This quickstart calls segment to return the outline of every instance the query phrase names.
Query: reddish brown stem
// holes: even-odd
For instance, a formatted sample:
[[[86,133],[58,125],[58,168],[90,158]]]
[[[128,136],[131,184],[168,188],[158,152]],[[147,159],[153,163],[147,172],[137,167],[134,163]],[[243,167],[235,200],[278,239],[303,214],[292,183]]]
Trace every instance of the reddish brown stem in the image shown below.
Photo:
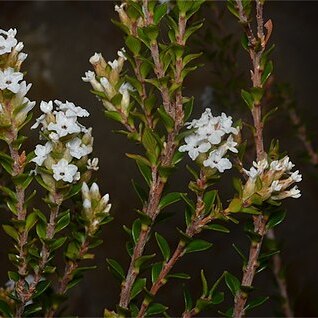
[[[262,88],[261,75],[262,77],[261,58],[265,48],[265,42],[263,20],[263,4],[258,0],[256,2],[257,39],[253,34],[250,24],[245,14],[241,0],[236,0],[236,3],[239,10],[240,20],[244,25],[249,42],[249,51],[251,60],[253,65],[253,69],[251,73],[251,78],[254,88]],[[256,242],[253,241],[250,247],[249,256],[247,264],[243,271],[243,275],[241,285],[251,288],[258,265],[258,258],[261,250],[263,239],[266,234],[266,219],[261,215],[254,218],[254,231],[259,235],[260,239]],[[257,161],[263,160],[266,155],[264,150],[263,133],[262,112],[261,103],[254,103],[252,110],[253,123],[255,128],[254,135]],[[240,290],[236,295],[234,301],[234,306],[233,317],[241,318],[245,312],[244,310],[248,295],[244,291]],[[257,45],[261,47],[256,47]]]

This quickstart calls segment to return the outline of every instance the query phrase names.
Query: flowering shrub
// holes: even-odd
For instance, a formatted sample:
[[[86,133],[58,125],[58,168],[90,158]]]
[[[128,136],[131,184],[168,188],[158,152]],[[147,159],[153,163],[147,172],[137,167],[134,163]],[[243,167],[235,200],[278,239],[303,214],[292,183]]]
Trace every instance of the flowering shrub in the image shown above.
[[[168,308],[155,300],[163,284],[172,286],[172,279],[190,279],[189,273],[174,273],[175,265],[182,257],[209,249],[213,244],[197,236],[204,231],[230,232],[227,223],[245,223],[246,232],[250,240],[250,248],[247,256],[234,245],[243,260],[243,271],[241,280],[225,270],[211,287],[202,271],[202,295],[193,302],[188,288],[184,292],[185,308],[179,312],[184,317],[191,317],[208,311],[213,305],[226,316],[243,317],[247,311],[264,303],[268,297],[249,299],[256,273],[267,266],[271,255],[276,255],[278,251],[262,252],[263,240],[286,217],[280,200],[287,198],[299,198],[301,194],[296,184],[303,179],[286,154],[280,153],[278,143],[273,141],[267,150],[264,144],[263,131],[268,115],[262,114],[262,103],[274,65],[269,59],[271,49],[266,48],[272,32],[272,21],[263,22],[263,1],[255,0],[257,33],[253,29],[252,3],[239,0],[228,0],[228,7],[244,28],[243,48],[248,51],[252,64],[252,88],[242,87],[242,98],[254,120],[249,124],[225,114],[213,115],[211,108],[206,108],[199,119],[190,120],[195,98],[185,96],[184,81],[198,67],[194,62],[202,54],[190,52],[189,39],[202,27],[202,22],[195,19],[204,1],[199,0],[155,1],[126,0],[114,7],[120,19],[114,22],[124,31],[125,47],[117,51],[117,58],[112,61],[104,58],[102,53],[95,53],[89,60],[92,67],[81,79],[90,84],[92,92],[101,103],[106,117],[121,124],[121,133],[138,146],[139,152],[127,154],[128,158],[134,160],[144,180],[143,184],[133,181],[133,187],[141,203],[131,227],[123,227],[129,236],[126,248],[130,261],[125,267],[113,259],[107,259],[108,268],[121,282],[117,308],[105,308],[104,317],[168,315]],[[83,123],[89,111],[68,101],[41,101],[39,107],[42,113],[32,124],[31,129],[39,130],[39,142],[29,154],[24,150],[26,137],[20,132],[32,119],[32,109],[36,106],[26,96],[32,85],[25,82],[21,66],[27,55],[21,52],[23,44],[16,39],[16,30],[0,31],[0,138],[8,147],[0,153],[1,165],[7,174],[0,188],[8,209],[12,214],[11,221],[2,228],[13,240],[13,251],[8,255],[13,267],[8,273],[9,281],[0,293],[0,310],[4,316],[55,316],[59,311],[68,291],[80,281],[84,272],[95,266],[82,266],[82,261],[94,258],[93,249],[103,242],[99,237],[104,225],[112,220],[109,194],[101,195],[98,184],[92,181],[92,174],[98,171],[98,159],[93,157],[93,143],[92,128],[86,128]],[[185,226],[175,231],[179,238],[177,245],[172,247],[163,235],[155,231],[157,223],[167,218],[165,208],[179,201],[184,202]],[[180,165],[185,153],[193,160],[187,167],[193,178],[189,183],[189,193],[169,192],[168,184],[171,176]],[[226,201],[218,186],[219,180],[232,173],[234,186],[231,199]],[[228,308],[220,307],[225,297],[221,284],[224,280],[233,297],[233,305]],[[162,256],[144,253],[150,239],[155,239]],[[39,204],[33,180],[38,182],[45,206]],[[253,157],[247,155],[247,146],[256,148]],[[63,254],[64,268],[59,268],[58,254]],[[246,131],[246,127],[252,128],[252,139]],[[253,167],[245,169],[251,162]]]

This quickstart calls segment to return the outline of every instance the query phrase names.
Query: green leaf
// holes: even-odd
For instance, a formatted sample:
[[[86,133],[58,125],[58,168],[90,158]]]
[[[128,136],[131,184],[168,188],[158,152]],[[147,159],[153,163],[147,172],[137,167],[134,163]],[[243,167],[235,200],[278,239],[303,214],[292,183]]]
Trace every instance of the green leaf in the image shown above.
[[[247,259],[246,257],[240,249],[233,243],[232,245],[235,250],[242,259],[245,265],[246,261],[247,263]]]
[[[211,224],[204,226],[205,229],[217,231],[227,233],[231,232],[230,231],[229,229],[221,225],[217,224]]]
[[[144,178],[149,187],[151,183],[152,182],[152,178],[151,169],[146,165],[145,164],[138,161],[136,161],[137,167],[138,165],[139,170]]]
[[[206,213],[210,213],[213,207],[213,205],[217,195],[217,190],[213,190],[206,192],[204,196],[203,200],[205,204],[205,211]]]
[[[240,212],[242,208],[242,200],[239,198],[234,198],[231,202],[228,208],[231,211],[229,212],[235,213]]]
[[[3,315],[5,317],[13,317],[13,314],[10,307],[9,306],[6,302],[0,299],[0,311]]]
[[[9,225],[2,225],[3,228],[6,233],[16,241],[19,241],[19,236],[15,228]]]
[[[133,187],[138,196],[142,203],[146,202],[148,197],[146,192],[138,183],[133,180],[131,180],[132,182]]]
[[[154,283],[158,278],[163,266],[162,262],[157,262],[159,263],[156,263],[152,265],[152,269],[151,273],[152,283]]]
[[[245,311],[250,310],[259,306],[265,303],[269,298],[268,296],[264,297],[259,297],[252,301],[245,307]]]
[[[135,56],[139,55],[139,53],[141,49],[141,44],[140,40],[135,37],[131,35],[129,35],[128,37],[127,35],[125,42],[128,48],[134,55]]]
[[[106,117],[117,122],[121,122],[120,123],[124,120],[123,119],[120,113],[119,113],[115,111],[105,111],[104,113]]]
[[[155,238],[156,236],[157,243],[160,249],[165,261],[168,261],[170,257],[170,248],[168,243],[165,239],[164,237],[157,233],[155,233]]]
[[[108,262],[109,267],[115,275],[119,277],[122,280],[126,279],[125,278],[125,273],[122,267],[116,260],[108,258],[107,260],[106,258],[107,264]]]
[[[175,124],[173,118],[165,111],[163,107],[161,107],[157,109],[157,111],[161,118],[168,132],[171,132],[173,129]]]
[[[191,97],[190,100],[184,103],[184,121],[186,122],[190,117],[192,113],[194,102],[194,97]]]
[[[33,212],[29,214],[26,219],[26,223],[25,227],[26,231],[30,231],[36,223],[38,219],[38,216],[36,212]]]
[[[146,315],[149,316],[156,315],[160,314],[164,312],[169,308],[159,303],[151,303],[148,308],[146,312]]]
[[[20,275],[16,272],[10,271],[8,271],[8,275],[9,279],[15,282],[16,282],[20,279]]]
[[[271,215],[267,224],[267,229],[269,229],[273,228],[278,225],[284,220],[286,215],[286,211],[282,210],[282,211],[275,212]]]
[[[203,251],[209,249],[213,244],[209,242],[200,239],[196,239],[194,240],[193,240],[186,246],[185,253],[190,253],[194,252]]]
[[[202,297],[205,298],[208,294],[208,286],[206,278],[203,270],[201,270],[201,274],[202,288]]]
[[[183,291],[185,305],[185,309],[186,311],[190,311],[192,308],[192,301],[190,293],[188,288],[184,287],[184,293]]]
[[[43,280],[39,282],[37,286],[34,294],[33,299],[39,296],[43,293],[44,293],[47,288],[49,287],[51,282],[49,281]]]
[[[131,291],[130,300],[133,300],[144,288],[146,284],[146,278],[137,278],[133,286]]]
[[[182,198],[181,193],[177,192],[173,192],[164,196],[160,201],[159,205],[159,209],[161,210],[170,205],[174,203],[179,201]]]
[[[139,238],[140,233],[141,229],[141,223],[140,219],[136,219],[133,224],[132,227],[132,237],[135,244],[136,244]]]
[[[136,269],[140,269],[140,268],[144,263],[148,261],[154,257],[155,257],[156,254],[153,254],[149,255],[145,255],[140,257],[135,260],[134,264],[134,268]]]
[[[242,89],[241,91],[241,95],[244,101],[249,108],[250,109],[252,109],[254,106],[254,99],[251,93],[248,92]]]
[[[154,11],[154,23],[157,24],[160,22],[160,21],[164,16],[167,12],[167,3],[162,3],[162,4],[157,6]]]
[[[227,286],[233,295],[235,297],[238,292],[239,292],[240,288],[240,282],[235,276],[228,272],[225,272],[225,281]]]
[[[269,77],[270,77],[273,71],[273,63],[274,62],[270,61],[268,62],[267,62],[261,77],[261,81],[262,85],[264,85]]]
[[[70,221],[70,212],[68,212],[58,220],[56,225],[55,232],[56,233],[57,233],[65,228],[69,225]]]
[[[188,274],[184,273],[175,273],[167,275],[167,278],[183,279],[187,279],[186,280],[191,278],[192,277]]]
[[[46,235],[46,227],[45,223],[41,222],[39,222],[38,224],[37,222],[36,228],[36,232],[39,238],[41,239],[45,239]]]
[[[49,244],[51,251],[53,251],[59,248],[66,242],[67,238],[68,237],[62,237],[57,239],[56,240],[55,238],[53,242]]]

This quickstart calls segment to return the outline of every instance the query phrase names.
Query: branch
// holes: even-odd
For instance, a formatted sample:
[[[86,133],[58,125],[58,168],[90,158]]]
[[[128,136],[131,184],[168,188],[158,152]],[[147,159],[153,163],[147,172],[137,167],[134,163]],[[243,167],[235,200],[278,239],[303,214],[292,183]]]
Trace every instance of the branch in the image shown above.
[[[243,5],[241,0],[236,0],[237,6],[239,10],[240,20],[245,22],[248,27],[244,29],[249,40],[249,52],[253,67],[251,74],[252,83],[254,88],[262,88],[261,76],[263,71],[261,67],[261,58],[266,44],[263,29],[263,5],[260,0],[256,0],[257,41],[254,36],[252,37],[250,32],[245,30],[250,30],[251,28],[243,9]],[[254,230],[261,238],[256,242],[251,243],[248,262],[243,272],[243,276],[241,284],[242,286],[251,287],[252,285],[258,264],[258,258],[261,250],[263,239],[266,233],[266,220],[262,214],[254,218]],[[262,108],[260,103],[255,103],[252,109],[253,122],[255,129],[254,137],[257,161],[262,160],[266,155],[264,150],[263,133],[262,112]],[[233,316],[239,318],[244,315],[244,309],[247,299],[247,294],[241,290],[236,295],[234,301],[234,309]],[[260,43],[260,47],[256,49],[256,42]]]
[[[165,186],[166,180],[160,177],[158,170],[158,166],[152,166],[152,180],[149,191],[147,203],[143,210],[144,213],[151,218],[152,222],[149,226],[143,226],[140,233],[138,240],[134,248],[127,274],[125,279],[122,284],[120,296],[119,306],[127,309],[130,299],[131,290],[138,274],[138,272],[134,266],[136,260],[142,255],[154,222],[160,211],[159,207],[159,203]],[[160,85],[160,91],[162,98],[164,107],[167,112],[175,121],[175,126],[172,132],[168,133],[167,140],[160,159],[160,167],[169,167],[171,164],[173,156],[177,148],[177,142],[176,138],[183,124],[183,105],[181,72],[183,68],[182,61],[176,64],[176,80],[180,84],[180,88],[176,94],[176,98],[174,102],[169,95],[169,89],[164,85]],[[154,71],[159,80],[165,76],[164,68],[160,60],[159,47],[157,41],[152,41],[150,51],[155,67]],[[145,15],[144,20],[145,25],[149,25],[153,23],[153,19],[148,10],[148,0],[143,0],[143,6]],[[185,23],[185,21],[180,27],[179,39],[183,42]]]

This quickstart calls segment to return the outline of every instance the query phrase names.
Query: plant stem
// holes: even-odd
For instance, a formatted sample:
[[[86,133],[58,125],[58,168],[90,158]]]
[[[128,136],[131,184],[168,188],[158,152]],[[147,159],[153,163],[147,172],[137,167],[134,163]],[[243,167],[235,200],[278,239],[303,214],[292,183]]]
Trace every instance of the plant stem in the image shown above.
[[[69,282],[73,279],[74,274],[79,265],[79,263],[88,250],[89,245],[89,241],[88,236],[85,241],[81,244],[79,251],[78,260],[69,260],[65,267],[64,272],[58,283],[57,292],[58,295],[64,295],[67,291]],[[47,310],[45,314],[45,318],[53,318],[55,314],[58,307],[53,307],[53,306]]]
[[[40,255],[41,255],[41,259],[39,261],[39,265],[34,275],[34,279],[27,290],[25,290],[25,284],[24,280],[18,282],[19,288],[23,287],[23,298],[20,304],[17,305],[16,312],[16,317],[21,317],[23,313],[26,303],[31,300],[33,296],[36,291],[36,288],[42,277],[42,274],[49,259],[50,255],[50,251],[49,246],[45,243],[43,243]],[[56,223],[56,219],[58,215],[61,203],[62,203],[63,199],[57,192],[52,195],[52,202],[54,205],[51,210],[50,215],[49,222],[47,226],[46,235],[46,240],[53,240],[54,234]]]
[[[187,227],[186,232],[187,236],[192,238],[192,237],[201,232],[202,228],[207,224],[218,217],[209,215],[204,218],[203,214],[205,210],[205,205],[203,199],[204,191],[206,187],[204,174],[201,173],[200,179],[197,180],[198,187],[203,191],[199,194],[197,196],[196,208],[192,219],[190,223]],[[165,262],[159,274],[157,279],[153,283],[149,292],[153,297],[157,294],[159,290],[166,282],[166,278],[169,273],[175,265],[180,258],[185,254],[186,248],[186,243],[184,240],[180,240],[173,254],[170,259]],[[144,317],[147,309],[150,304],[145,298],[138,313],[137,317],[140,318]],[[222,211],[222,214],[226,215],[226,211]]]
[[[251,26],[245,14],[241,0],[235,0],[239,11],[240,20],[244,27],[249,43],[249,52],[253,67],[251,74],[251,78],[254,88],[262,88],[261,76],[263,71],[261,67],[261,58],[264,51],[266,43],[264,34],[263,13],[263,5],[260,0],[256,0],[256,11],[257,33],[257,37],[254,36]],[[251,287],[252,285],[258,264],[258,258],[261,250],[263,239],[266,234],[266,223],[267,221],[262,214],[254,218],[254,230],[261,238],[256,242],[253,241],[250,247],[249,256],[247,264],[243,271],[242,286]],[[263,133],[262,112],[261,103],[255,103],[252,109],[253,122],[255,130],[254,137],[257,161],[263,160],[266,155],[264,150]],[[233,317],[239,318],[244,316],[244,309],[247,299],[247,294],[241,290],[236,295],[234,301],[234,306]],[[256,42],[260,46],[256,50]]]
[[[151,230],[155,220],[160,211],[159,204],[166,182],[167,181],[159,176],[158,166],[152,166],[152,180],[148,196],[148,200],[143,210],[144,213],[151,218],[152,222],[149,226],[142,226],[142,228],[137,242],[134,248],[127,274],[125,279],[122,284],[119,303],[120,307],[127,308],[130,301],[131,290],[139,271],[135,269],[135,261],[142,256],[146,244]],[[164,107],[166,111],[175,121],[175,126],[172,132],[168,133],[166,144],[160,158],[160,167],[168,167],[171,165],[173,156],[177,148],[177,143],[176,138],[183,124],[183,118],[182,85],[181,72],[183,68],[183,63],[179,61],[176,65],[176,81],[180,84],[180,88],[177,90],[175,101],[169,95],[168,87],[165,85],[160,85],[160,91]],[[155,66],[154,71],[158,79],[162,79],[165,75],[164,67],[160,59],[159,46],[156,40],[152,41],[150,49],[152,58]],[[144,20],[145,25],[149,25],[153,23],[153,18],[148,10],[148,0],[143,0],[143,7],[145,15]],[[186,23],[185,20],[180,27],[180,32],[179,37],[183,44],[184,31]],[[144,90],[143,95],[144,97],[145,92]]]

